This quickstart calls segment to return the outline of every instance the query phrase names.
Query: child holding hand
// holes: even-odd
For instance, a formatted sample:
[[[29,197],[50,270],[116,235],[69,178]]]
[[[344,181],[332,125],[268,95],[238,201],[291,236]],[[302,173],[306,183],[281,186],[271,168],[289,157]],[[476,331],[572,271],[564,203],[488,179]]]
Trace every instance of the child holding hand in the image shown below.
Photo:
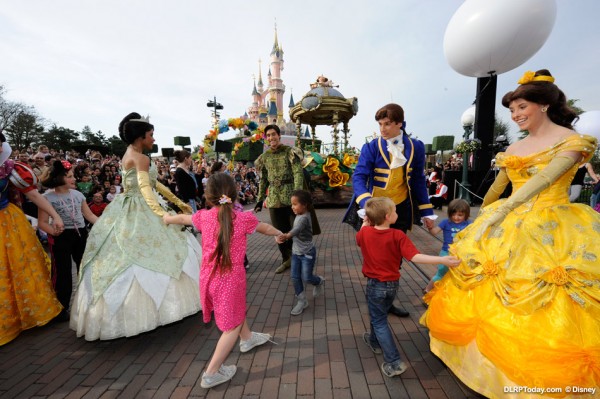
[[[308,209],[312,202],[311,194],[307,191],[303,190],[296,190],[292,193],[291,200],[291,204],[292,210],[296,216],[291,230],[276,239],[279,245],[291,238],[293,239],[291,268],[291,278],[297,299],[297,304],[291,309],[291,315],[300,315],[309,304],[304,291],[304,283],[309,283],[313,285],[313,298],[322,294],[325,280],[323,277],[314,275],[313,273],[316,260],[316,248],[312,240],[313,237],[311,216]]]
[[[448,218],[441,221],[439,225],[428,229],[432,235],[436,235],[443,231],[443,245],[439,255],[444,256],[448,255],[449,246],[452,244],[455,235],[473,222],[469,220],[470,214],[470,206],[468,202],[463,199],[454,199],[449,203],[447,212]],[[449,270],[447,266],[443,264],[439,264],[437,273],[432,278],[424,290],[424,294],[428,292],[434,287],[435,282],[440,280]]]
[[[414,262],[431,264],[442,263],[453,268],[460,264],[460,260],[454,257],[448,256],[443,257],[420,254],[409,238],[400,230],[389,227],[396,222],[398,216],[394,202],[386,197],[373,197],[367,201],[365,207],[366,215],[363,224],[356,237],[356,241],[361,250],[363,257],[363,274],[367,279],[366,297],[370,320],[371,331],[363,333],[363,339],[366,344],[374,353],[378,354],[383,352],[384,362],[381,366],[382,371],[387,377],[391,377],[402,374],[408,367],[406,363],[402,361],[387,319],[388,310],[392,305],[398,291],[400,274],[399,269],[400,259],[404,258]]]
[[[247,352],[255,347],[270,341],[271,335],[251,331],[246,320],[246,274],[244,266],[244,256],[246,252],[246,236],[256,231],[265,235],[279,236],[283,233],[269,224],[260,222],[252,212],[242,212],[234,207],[237,196],[236,186],[232,177],[225,173],[215,173],[208,180],[205,193],[206,199],[211,208],[200,210],[192,215],[164,215],[163,220],[167,224],[193,225],[202,235],[202,265],[200,275],[200,296],[202,304],[204,323],[211,321],[211,312],[214,312],[217,327],[223,331],[206,371],[202,375],[201,384],[202,388],[210,388],[231,380],[238,369],[235,365],[223,365],[225,360],[240,336],[240,352]]]

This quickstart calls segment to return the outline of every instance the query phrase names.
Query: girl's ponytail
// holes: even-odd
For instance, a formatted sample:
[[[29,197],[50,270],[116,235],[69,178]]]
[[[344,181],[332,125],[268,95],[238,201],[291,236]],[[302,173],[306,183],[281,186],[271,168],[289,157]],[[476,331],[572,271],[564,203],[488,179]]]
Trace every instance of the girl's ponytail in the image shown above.
[[[218,269],[220,273],[225,273],[231,270],[232,266],[231,253],[231,241],[233,234],[234,227],[233,222],[234,216],[233,207],[237,197],[235,181],[228,174],[222,173],[217,173],[210,176],[206,187],[205,196],[208,203],[219,208],[218,214],[219,230],[216,238],[217,244],[215,251],[211,256],[210,261],[215,261],[215,270]]]

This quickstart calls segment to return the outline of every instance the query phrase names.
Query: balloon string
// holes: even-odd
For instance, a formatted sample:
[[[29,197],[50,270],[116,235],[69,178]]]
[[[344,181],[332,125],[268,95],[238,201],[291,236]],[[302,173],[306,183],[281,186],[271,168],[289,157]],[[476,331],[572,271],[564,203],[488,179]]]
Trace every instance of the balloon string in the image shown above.
[[[472,104],[473,105],[475,105],[476,104],[478,100],[492,81],[492,79],[494,76],[498,76],[495,74],[495,71],[490,71],[489,74],[489,78],[490,78],[486,84],[481,90],[475,98]]]

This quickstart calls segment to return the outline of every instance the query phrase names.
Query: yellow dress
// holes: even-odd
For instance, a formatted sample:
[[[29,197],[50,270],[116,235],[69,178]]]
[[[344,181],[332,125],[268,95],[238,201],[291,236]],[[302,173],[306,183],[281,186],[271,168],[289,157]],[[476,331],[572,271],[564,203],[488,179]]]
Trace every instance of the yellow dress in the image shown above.
[[[511,212],[504,221],[477,242],[474,237],[481,223],[505,200],[501,199],[487,206],[473,224],[458,234],[449,252],[463,260],[459,267],[452,269],[425,298],[430,305],[420,322],[430,329],[431,348],[466,385],[490,398],[569,397],[580,398],[595,397],[600,387],[600,214],[587,205],[569,203],[568,189],[579,165],[575,165],[548,188]],[[596,140],[591,136],[573,135],[546,150],[522,157],[497,154],[497,164],[506,169],[515,192],[534,175],[544,169],[555,155],[563,151],[581,151],[587,162],[596,148]]]
[[[34,230],[22,211],[16,206],[8,202],[8,189],[9,181],[4,169],[7,165],[0,165],[0,341],[0,345],[4,345],[18,336],[20,332],[30,328],[43,325],[47,323],[60,313],[62,307],[56,298],[50,277],[50,262],[37,237]]]

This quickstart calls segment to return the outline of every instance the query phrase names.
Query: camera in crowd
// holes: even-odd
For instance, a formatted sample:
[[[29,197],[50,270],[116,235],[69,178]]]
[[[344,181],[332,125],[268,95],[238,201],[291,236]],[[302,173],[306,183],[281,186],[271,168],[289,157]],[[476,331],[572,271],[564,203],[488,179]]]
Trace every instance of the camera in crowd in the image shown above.
[[[510,144],[507,136],[502,134],[497,136],[496,137],[492,146],[494,153],[502,152],[506,151],[507,148]]]

